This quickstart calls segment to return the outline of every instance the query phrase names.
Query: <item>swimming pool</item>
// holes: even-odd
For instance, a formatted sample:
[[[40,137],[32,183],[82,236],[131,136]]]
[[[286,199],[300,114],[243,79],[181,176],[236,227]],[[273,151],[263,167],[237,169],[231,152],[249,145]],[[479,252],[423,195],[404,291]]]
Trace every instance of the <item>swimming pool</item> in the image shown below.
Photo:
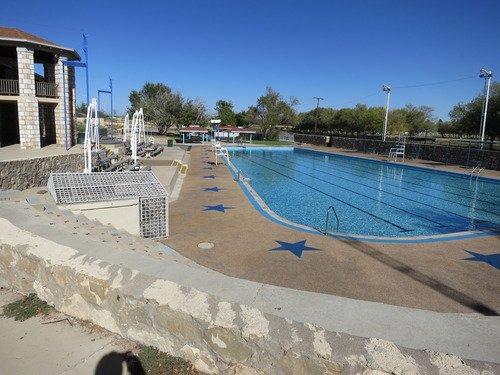
[[[251,187],[274,213],[291,222],[324,231],[327,209],[332,205],[338,217],[338,223],[332,214],[328,231],[332,234],[338,233],[357,236],[394,237],[415,237],[440,235],[468,231],[498,231],[500,227],[500,181],[484,178],[470,179],[469,176],[359,158],[289,147],[273,148],[240,148],[229,148],[231,163],[251,180]]]

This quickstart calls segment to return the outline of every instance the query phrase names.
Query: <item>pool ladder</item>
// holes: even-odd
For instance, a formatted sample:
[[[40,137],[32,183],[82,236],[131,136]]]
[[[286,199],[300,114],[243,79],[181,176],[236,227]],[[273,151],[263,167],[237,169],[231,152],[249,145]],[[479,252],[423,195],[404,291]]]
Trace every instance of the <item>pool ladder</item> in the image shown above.
[[[328,234],[328,230],[331,217],[332,212],[333,213],[336,219],[336,224],[337,222],[336,228],[336,232],[340,231],[339,230],[339,219],[335,209],[334,206],[330,206],[326,211],[325,227],[324,230],[323,234],[326,235]]]
[[[471,170],[470,175],[470,179],[471,181],[475,173],[476,176],[476,180],[478,178],[480,174],[486,168],[479,164],[478,164]]]
[[[247,181],[247,182],[251,182],[251,179],[247,177],[245,177],[241,171],[241,170],[238,169],[237,172],[237,176],[235,181],[240,181],[240,180],[244,182]]]

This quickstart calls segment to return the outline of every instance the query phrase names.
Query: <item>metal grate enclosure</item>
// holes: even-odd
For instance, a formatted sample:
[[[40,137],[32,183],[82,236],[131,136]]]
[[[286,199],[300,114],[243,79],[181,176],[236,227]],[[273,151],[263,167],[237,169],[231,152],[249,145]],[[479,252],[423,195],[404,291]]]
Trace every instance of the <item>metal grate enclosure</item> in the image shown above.
[[[107,172],[85,173],[51,173],[49,179],[47,187],[57,204],[66,204],[111,201],[151,196],[160,196],[167,195],[165,188],[157,179],[153,172],[149,171],[137,171],[133,172]]]
[[[139,229],[141,236],[148,238],[159,238],[168,236],[168,199],[166,190],[156,177],[152,171],[135,171],[133,172],[108,172],[86,173],[52,173],[49,178],[47,188],[57,204],[70,204],[104,202],[122,200],[137,199],[139,208]]]
[[[149,238],[162,238],[168,236],[168,204],[167,199],[164,195],[160,197],[155,197],[139,198],[140,220],[140,232],[142,237]]]

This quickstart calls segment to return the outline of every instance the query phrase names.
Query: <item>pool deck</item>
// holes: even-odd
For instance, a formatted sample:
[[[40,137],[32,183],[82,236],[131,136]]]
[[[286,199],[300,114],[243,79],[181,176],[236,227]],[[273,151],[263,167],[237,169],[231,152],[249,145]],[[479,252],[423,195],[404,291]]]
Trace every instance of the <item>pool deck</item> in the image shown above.
[[[209,146],[195,146],[190,150],[190,165],[178,200],[170,205],[170,236],[164,242],[182,254],[198,263],[230,276],[296,289],[331,294],[356,299],[443,312],[474,312],[486,315],[497,315],[500,311],[500,274],[498,269],[485,262],[464,260],[473,256],[465,251],[488,255],[498,253],[500,248],[500,236],[490,236],[454,241],[403,244],[371,243],[339,239],[295,230],[266,219],[252,205],[225,165],[213,165],[213,156]],[[197,244],[210,241],[215,246],[211,249],[199,249]],[[305,240],[305,246],[317,249],[305,249],[300,256],[300,242]],[[203,189],[215,187],[222,190],[216,191]]]
[[[438,170],[448,172],[452,172],[466,174],[470,173],[471,167],[462,166],[433,161],[418,159],[406,158],[404,164],[407,165]],[[295,145],[294,147],[309,149],[329,153],[335,153],[349,156],[353,156],[370,159],[381,161],[388,161],[387,155],[382,155],[371,153],[364,153],[353,150],[331,147],[319,146],[304,144],[299,146]],[[500,180],[500,171],[490,170],[485,169],[480,174],[481,177],[486,177]]]

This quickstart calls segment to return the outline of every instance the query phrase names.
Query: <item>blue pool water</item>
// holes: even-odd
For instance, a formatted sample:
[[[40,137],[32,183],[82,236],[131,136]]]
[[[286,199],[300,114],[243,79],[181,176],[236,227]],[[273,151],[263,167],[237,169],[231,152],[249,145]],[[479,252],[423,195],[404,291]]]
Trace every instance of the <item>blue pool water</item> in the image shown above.
[[[230,148],[230,161],[251,180],[251,186],[274,212],[292,222],[323,230],[325,226],[326,210],[333,205],[339,218],[339,232],[344,234],[387,237],[408,237],[444,234],[473,230],[500,229],[500,181],[482,178],[471,180],[468,176],[369,160],[358,158],[294,148]],[[330,231],[336,232],[336,221],[333,217]]]

